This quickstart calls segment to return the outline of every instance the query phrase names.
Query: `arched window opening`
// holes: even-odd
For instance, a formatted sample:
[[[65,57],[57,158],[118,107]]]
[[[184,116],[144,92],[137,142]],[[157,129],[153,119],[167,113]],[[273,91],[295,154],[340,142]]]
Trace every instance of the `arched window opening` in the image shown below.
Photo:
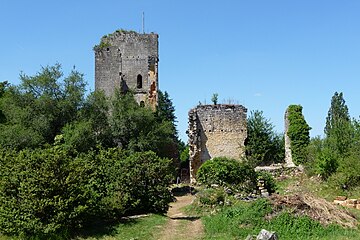
[[[145,107],[145,105],[144,101],[141,101],[140,103],[140,107]]]
[[[142,88],[142,75],[138,74],[137,77],[137,87],[138,89]]]

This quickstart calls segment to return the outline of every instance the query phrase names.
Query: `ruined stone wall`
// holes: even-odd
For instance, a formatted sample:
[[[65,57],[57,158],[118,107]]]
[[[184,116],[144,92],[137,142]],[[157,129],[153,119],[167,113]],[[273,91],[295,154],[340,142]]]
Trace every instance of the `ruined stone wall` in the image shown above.
[[[284,120],[285,124],[285,166],[290,167],[294,167],[295,165],[292,159],[291,145],[291,141],[288,135],[289,124],[288,115],[288,107],[285,112]]]
[[[95,90],[103,90],[107,96],[112,96],[116,88],[124,90],[130,89],[134,91],[136,100],[140,105],[142,101],[146,105],[154,107],[157,105],[158,79],[158,35],[153,33],[149,34],[141,34],[131,31],[117,31],[112,34],[103,37],[99,46],[95,47]]]
[[[188,131],[190,152],[190,179],[192,184],[196,182],[195,176],[198,169],[201,165],[205,161],[215,157],[219,157],[223,156],[231,158],[240,159],[245,153],[245,140],[247,136],[246,117],[247,109],[240,105],[200,105],[189,111],[189,127]]]

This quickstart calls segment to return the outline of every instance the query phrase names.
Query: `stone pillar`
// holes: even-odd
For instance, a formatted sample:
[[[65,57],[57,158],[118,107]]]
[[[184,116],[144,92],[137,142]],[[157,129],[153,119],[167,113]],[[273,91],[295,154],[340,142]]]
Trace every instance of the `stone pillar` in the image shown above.
[[[285,114],[284,120],[285,124],[285,166],[288,167],[294,167],[296,166],[293,161],[292,158],[291,145],[291,141],[288,135],[289,122],[288,117],[288,109],[287,107]]]

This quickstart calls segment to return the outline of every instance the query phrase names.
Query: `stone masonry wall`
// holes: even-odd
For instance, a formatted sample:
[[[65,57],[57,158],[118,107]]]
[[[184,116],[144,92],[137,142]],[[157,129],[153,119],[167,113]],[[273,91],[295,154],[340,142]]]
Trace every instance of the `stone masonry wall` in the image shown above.
[[[188,130],[190,153],[190,179],[191,183],[195,183],[196,172],[203,162],[212,158],[223,156],[231,158],[240,159],[245,153],[245,148],[244,144],[247,136],[246,117],[247,109],[240,105],[220,105],[200,105],[189,111],[189,126]]]
[[[295,165],[292,159],[291,145],[291,141],[288,135],[289,122],[288,117],[288,109],[286,109],[285,116],[284,115],[285,129],[285,165],[288,167],[294,167]]]
[[[117,31],[112,34],[103,37],[99,46],[94,48],[95,52],[95,90],[103,90],[107,96],[112,96],[116,88],[123,90],[133,89],[136,101],[140,104],[142,103],[153,107],[157,106],[158,76],[158,35],[154,33],[148,34],[141,34],[131,31]],[[139,86],[139,80],[141,84]]]

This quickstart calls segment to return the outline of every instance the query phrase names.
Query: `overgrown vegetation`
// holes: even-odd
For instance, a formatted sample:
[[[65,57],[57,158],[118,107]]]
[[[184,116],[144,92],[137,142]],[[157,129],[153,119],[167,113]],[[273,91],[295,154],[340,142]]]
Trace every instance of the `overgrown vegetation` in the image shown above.
[[[307,155],[306,148],[310,141],[310,137],[309,132],[311,128],[309,126],[306,122],[304,117],[302,113],[302,106],[298,105],[290,105],[288,108],[288,118],[289,124],[288,131],[288,135],[291,141],[291,147],[293,162],[297,165],[306,163]]]
[[[64,77],[60,64],[44,67],[34,76],[20,75],[21,84],[14,87],[4,82],[0,86],[0,232],[4,234],[47,239],[52,238],[69,238],[76,230],[89,227],[102,221],[115,222],[124,215],[148,212],[165,212],[172,197],[168,187],[175,177],[175,168],[178,164],[179,151],[184,148],[177,135],[175,123],[174,107],[167,93],[160,93],[159,106],[155,111],[137,105],[131,92],[123,93],[117,92],[113,98],[109,99],[101,92],[94,92],[85,97],[85,84],[82,74],[73,69],[68,76]]]
[[[120,29],[118,29],[113,33],[112,33],[105,35],[101,38],[101,40],[99,44],[94,46],[93,49],[95,51],[103,49],[111,46],[111,45],[108,40],[108,38],[112,37],[114,34],[119,33],[126,33],[139,34],[135,31],[131,30]]]
[[[265,187],[270,193],[275,192],[276,186],[273,178],[271,175],[264,172],[255,172],[254,168],[249,163],[245,161],[241,161],[224,157],[218,157],[207,161],[198,169],[197,175],[197,179],[200,183],[205,185],[209,187],[215,184],[224,187],[229,188],[233,191],[240,193],[251,193],[257,190],[257,184],[259,179],[265,180]]]
[[[336,225],[323,226],[318,222],[306,216],[295,216],[289,211],[283,211],[276,215],[272,216],[273,210],[272,204],[267,199],[260,199],[250,203],[240,202],[232,206],[225,206],[220,208],[219,212],[212,215],[203,216],[203,220],[205,228],[205,239],[244,239],[249,235],[257,235],[261,229],[266,229],[270,231],[275,231],[281,239],[343,239],[358,239],[359,231],[355,229],[345,229]]]
[[[248,134],[245,145],[246,145],[246,156],[249,162],[255,166],[260,165],[270,165],[268,164],[283,162],[284,158],[284,136],[274,132],[274,126],[269,120],[265,118],[262,111],[256,110],[251,112],[247,120],[247,134]]]
[[[313,138],[308,148],[308,162],[306,165],[307,172],[310,176],[315,174],[319,174],[328,186],[329,185],[335,191],[340,192],[348,196],[355,189],[360,186],[360,160],[359,156],[360,152],[359,144],[360,140],[360,135],[359,120],[353,119],[351,120],[348,112],[348,108],[343,97],[343,94],[335,92],[334,96],[332,97],[330,106],[326,120],[326,125],[324,130],[325,134],[325,138]]]
[[[244,162],[240,162],[239,160],[231,159],[224,157],[218,157],[207,161],[201,165],[197,173],[197,180],[205,185],[210,186],[213,184],[218,184],[223,186],[227,186],[235,189],[239,191],[250,192],[256,187],[257,179],[256,173],[252,167],[248,164]]]
[[[54,234],[65,237],[76,229],[89,225],[96,219],[116,219],[127,214],[150,212],[165,212],[172,197],[168,187],[174,177],[172,164],[169,159],[159,158],[152,152],[130,154],[118,148],[114,149],[102,150],[75,155],[59,146],[38,150],[23,150],[19,152],[5,150],[1,151],[0,207],[0,231],[6,234],[28,236],[48,237]]]

